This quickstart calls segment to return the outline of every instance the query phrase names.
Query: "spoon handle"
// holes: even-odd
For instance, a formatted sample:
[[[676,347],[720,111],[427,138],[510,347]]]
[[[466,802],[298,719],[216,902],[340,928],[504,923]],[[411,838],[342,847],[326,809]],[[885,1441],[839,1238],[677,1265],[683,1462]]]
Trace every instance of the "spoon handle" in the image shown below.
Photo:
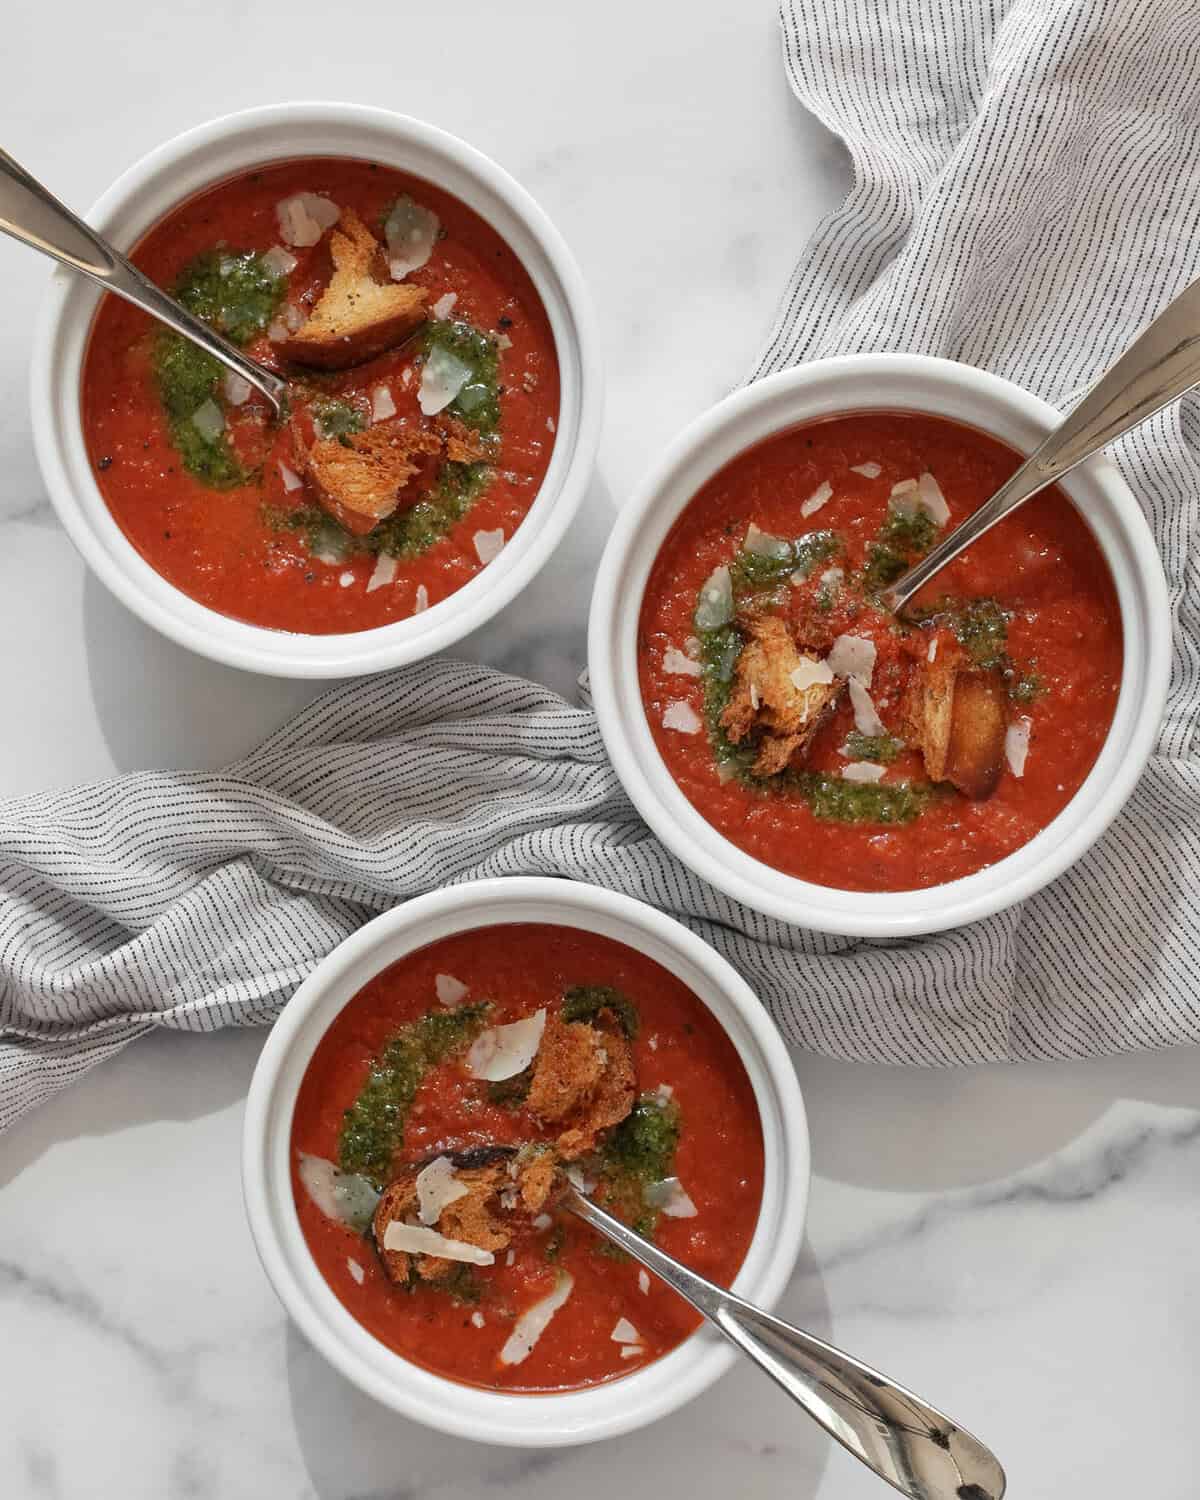
[[[1115,439],[1200,383],[1200,283],[1198,279],[1185,288],[1144,330],[997,493],[881,595],[885,606],[897,612],[942,568],[1016,507]]]
[[[241,351],[161,290],[93,229],[58,200],[8,154],[0,148],[0,230],[28,246],[67,265],[136,306],[208,352],[259,390],[279,413],[287,390],[286,382],[247,358]]]
[[[684,1266],[572,1188],[563,1200],[564,1206],[633,1256],[697,1309],[729,1340],[771,1376],[807,1413],[862,1462],[903,1493],[920,1500],[1001,1500],[1007,1480],[995,1456],[976,1438],[909,1391],[833,1347],[749,1303]]]

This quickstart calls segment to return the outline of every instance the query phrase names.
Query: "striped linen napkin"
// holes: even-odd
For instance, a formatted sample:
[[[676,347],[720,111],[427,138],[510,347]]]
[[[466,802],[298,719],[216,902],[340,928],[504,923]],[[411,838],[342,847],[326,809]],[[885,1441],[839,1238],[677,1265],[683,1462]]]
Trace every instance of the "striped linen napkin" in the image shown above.
[[[559,874],[622,890],[676,914],[746,975],[792,1043],[843,1058],[926,1065],[1091,1056],[1200,1040],[1200,770],[1194,754],[1200,703],[1200,575],[1191,548],[1200,508],[1197,407],[1188,401],[1161,414],[1118,446],[1115,459],[1146,507],[1165,560],[1176,624],[1173,684],[1156,755],[1126,812],[1089,856],[1037,898],[988,922],[922,940],[877,942],[826,937],[766,919],[732,902],[683,869],[642,826],[608,765],[592,713],[540,687],[479,667],[443,660],[333,690],[242,762],[216,773],[150,773],[0,804],[0,1126],[155,1026],[197,1031],[270,1022],[317,959],[372,914],[448,882],[516,873]],[[853,191],[811,240],[792,278],[755,377],[816,356],[863,350],[919,350],[990,368],[1064,405],[1200,270],[1200,10],[1181,0],[784,0],[784,59],[795,93],[850,147]]]

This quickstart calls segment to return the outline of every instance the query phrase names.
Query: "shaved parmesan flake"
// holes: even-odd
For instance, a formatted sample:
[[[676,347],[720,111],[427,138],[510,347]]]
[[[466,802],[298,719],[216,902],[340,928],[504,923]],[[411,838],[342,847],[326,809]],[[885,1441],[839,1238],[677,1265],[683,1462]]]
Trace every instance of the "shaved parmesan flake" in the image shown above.
[[[486,565],[495,559],[503,549],[505,544],[505,536],[502,528],[488,531],[480,530],[473,535],[473,544],[481,564]]]
[[[411,366],[405,366],[401,373],[401,382],[406,390],[411,384],[413,374],[413,370]]]
[[[729,761],[723,761],[718,764],[716,772],[719,784],[725,785],[735,778],[736,774],[736,769]]]
[[[531,1063],[539,1048],[546,1022],[546,1011],[544,1006],[529,1016],[507,1024],[488,1028],[475,1039],[466,1055],[466,1067],[474,1077],[491,1082],[503,1081],[520,1073]]]
[[[365,1278],[365,1271],[361,1264],[352,1258],[347,1257],[347,1268],[352,1278],[358,1285],[363,1285]]]
[[[833,492],[832,486],[827,482],[822,482],[814,492],[800,505],[800,513],[804,518],[810,516],[819,510],[832,498]]]
[[[280,476],[285,492],[292,492],[303,487],[303,479],[286,463],[280,460],[278,466]]]
[[[552,416],[547,416],[546,423],[547,430],[553,435],[556,431],[556,427],[554,419]]]
[[[828,662],[815,660],[802,654],[799,665],[790,673],[790,680],[798,691],[804,691],[813,686],[830,684],[833,680],[833,672]]]
[[[877,649],[873,640],[851,634],[843,634],[835,640],[828,656],[828,664],[835,675],[858,680],[866,687],[870,685],[876,661]]]
[[[486,1326],[486,1320],[483,1314],[476,1309],[471,1315],[470,1321],[472,1325],[477,1328],[482,1328]]]
[[[427,586],[421,583],[417,588],[416,593],[413,613],[416,614],[423,612],[429,608],[429,600]]]
[[[428,1255],[473,1265],[485,1266],[494,1264],[494,1254],[473,1244],[445,1237],[432,1229],[421,1225],[412,1225],[393,1219],[388,1223],[383,1236],[383,1248],[415,1255]]]
[[[225,425],[224,416],[215,401],[210,396],[196,409],[191,418],[192,425],[205,440],[212,441],[224,431]]]
[[[645,1269],[640,1269],[638,1275],[638,1284],[640,1292],[644,1295],[648,1295],[650,1288],[650,1278],[648,1273]]]
[[[505,1261],[506,1266],[511,1267],[515,1262],[515,1250],[509,1249],[506,1254]]]
[[[453,402],[471,378],[472,368],[439,344],[435,344],[424,362],[418,394],[420,409],[427,416],[439,413]]]
[[[696,734],[702,729],[702,722],[691,705],[683,701],[674,701],[668,705],[663,715],[662,723],[664,728],[687,734]]]
[[[935,635],[930,641],[927,653],[927,661],[931,663],[935,660],[938,648],[938,639]]]
[[[404,195],[397,200],[384,225],[390,276],[395,280],[401,280],[410,272],[423,266],[429,259],[440,230],[440,222],[436,214]]]
[[[945,525],[950,517],[949,506],[934,476],[928,472],[922,472],[918,479],[918,502],[921,509],[940,527]]]
[[[446,319],[454,307],[457,301],[457,294],[453,292],[448,292],[434,302],[431,309],[433,316],[437,319]]]
[[[573,1292],[574,1280],[570,1273],[560,1272],[554,1290],[527,1309],[518,1319],[500,1352],[500,1363],[514,1366],[524,1361],[535,1346],[555,1314],[565,1303]]]
[[[469,993],[468,986],[453,976],[447,974],[439,973],[435,977],[435,990],[438,1002],[442,1005],[449,1008],[459,1006],[465,999]]]
[[[622,1359],[638,1358],[644,1351],[643,1346],[635,1344],[626,1344],[621,1346],[620,1352]]]
[[[784,539],[763,531],[756,524],[750,523],[743,544],[744,550],[756,556],[777,559],[788,558],[791,554],[791,544]]]
[[[581,1193],[585,1195],[591,1193],[596,1184],[594,1180],[587,1177],[582,1168],[576,1163],[571,1163],[564,1170],[564,1174],[569,1182]]]
[[[615,1342],[623,1344],[637,1344],[641,1342],[640,1334],[628,1319],[620,1317],[611,1332],[610,1339]]]
[[[397,409],[389,387],[380,384],[371,391],[371,416],[373,422],[380,422],[395,416]]]
[[[298,1173],[301,1182],[313,1203],[329,1220],[361,1229],[371,1218],[380,1196],[367,1180],[355,1174],[344,1173],[331,1161],[300,1151]]]
[[[858,679],[851,677],[848,681],[848,689],[857,729],[863,736],[872,737],[885,735],[887,730],[879,716],[869,692]]]
[[[307,314],[291,303],[285,303],[279,313],[268,326],[267,333],[270,340],[278,343],[288,338],[290,334],[295,332],[307,321]]]
[[[506,333],[502,331],[495,335],[495,341],[499,349],[503,351],[509,349],[513,346],[513,342],[510,336]]]
[[[539,1232],[547,1229],[551,1227],[553,1223],[551,1215],[545,1213],[541,1213],[532,1220],[532,1227]]]
[[[668,1103],[673,1099],[674,1091],[671,1085],[663,1083],[658,1086],[654,1092],[654,1097],[656,1102],[660,1108],[665,1108]]]
[[[652,1207],[659,1209],[664,1216],[672,1218],[691,1218],[697,1215],[697,1208],[677,1177],[669,1177],[658,1182],[650,1184],[644,1190],[645,1201]]]
[[[274,246],[262,256],[262,262],[269,274],[278,279],[288,275],[298,264],[297,258],[280,246]]]
[[[711,630],[732,621],[734,611],[731,574],[728,566],[720,566],[714,570],[700,590],[699,599],[694,618],[695,627],[700,630]]]
[[[342,573],[339,578],[339,583],[341,587],[346,588],[351,587],[355,581],[355,574],[349,570]]]
[[[398,567],[398,560],[393,556],[381,552],[378,557],[374,568],[366,586],[366,592],[369,593],[394,582]]]
[[[418,1202],[418,1218],[423,1225],[435,1226],[443,1209],[467,1194],[470,1189],[456,1178],[454,1165],[450,1158],[444,1155],[436,1158],[422,1169],[416,1177],[415,1184]]]
[[[248,400],[252,389],[250,382],[232,370],[226,370],[222,378],[222,391],[226,400],[233,406],[241,406]]]
[[[851,472],[857,473],[870,479],[878,478],[882,472],[882,467],[877,463],[872,461],[859,465],[851,466]]]
[[[315,245],[326,230],[339,220],[340,214],[338,207],[327,197],[311,193],[300,193],[281,201],[276,207],[276,215],[282,239],[286,245],[305,247]]]
[[[1007,761],[1012,774],[1017,778],[1023,778],[1030,740],[1031,720],[1026,716],[1009,723],[1006,731],[1004,748]]]
[[[669,647],[664,651],[662,660],[663,670],[668,673],[699,677],[702,669],[700,663],[696,660],[673,647]]]
[[[839,567],[831,567],[820,575],[819,582],[826,587],[838,587],[844,582],[844,570]]]
[[[885,767],[880,764],[860,761],[850,763],[842,769],[841,775],[843,780],[860,783],[878,783],[884,775]]]
[[[906,496],[915,494],[918,489],[918,481],[912,478],[901,481],[892,487],[890,498],[894,501],[901,499]]]

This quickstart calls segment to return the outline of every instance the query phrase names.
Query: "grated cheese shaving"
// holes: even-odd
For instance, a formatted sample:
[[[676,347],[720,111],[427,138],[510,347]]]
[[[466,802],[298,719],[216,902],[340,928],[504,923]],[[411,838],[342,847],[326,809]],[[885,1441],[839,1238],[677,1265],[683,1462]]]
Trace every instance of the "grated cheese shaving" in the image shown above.
[[[857,761],[846,765],[842,770],[841,775],[842,779],[851,782],[871,784],[878,783],[884,775],[885,767],[880,764],[862,761]]]
[[[644,1295],[648,1295],[650,1288],[650,1278],[648,1273],[645,1269],[640,1269],[638,1275],[638,1284],[640,1292]]]
[[[668,705],[663,715],[662,723],[664,728],[691,735],[699,732],[702,727],[702,722],[691,705],[683,701],[674,701]]]
[[[869,692],[858,679],[850,677],[847,684],[857,730],[865,736],[870,737],[885,735],[887,730],[879,716]]]
[[[409,1224],[393,1219],[388,1224],[383,1235],[383,1248],[415,1255],[429,1255],[467,1264],[486,1266],[494,1264],[494,1254],[470,1243],[449,1238],[428,1227]]]
[[[674,647],[669,647],[664,651],[662,660],[663,670],[668,673],[697,677],[701,675],[701,664],[693,658],[681,652]]]
[[[882,472],[882,467],[878,463],[872,461],[857,465],[851,466],[851,472],[857,473],[867,478],[872,479],[878,478]]]
[[[279,202],[276,207],[276,215],[281,237],[287,245],[305,247],[315,245],[326,230],[338,221],[340,214],[338,207],[326,196],[310,193],[300,193]]]
[[[518,1319],[500,1352],[500,1363],[507,1365],[515,1365],[523,1362],[535,1346],[556,1313],[571,1296],[575,1280],[568,1272],[559,1272],[554,1290],[527,1309]]]
[[[800,505],[800,512],[803,517],[808,517],[820,510],[832,497],[833,491],[831,484],[823,481],[814,492]]]
[[[453,402],[470,379],[472,371],[470,366],[439,344],[435,344],[423,364],[418,396],[421,412],[427,416],[439,413]]]
[[[877,650],[873,639],[844,633],[834,641],[828,656],[828,664],[834,674],[859,681],[866,687],[870,686],[876,662]]]
[[[396,415],[397,409],[390,390],[386,385],[379,385],[371,391],[371,414],[373,423],[384,421]]]
[[[303,487],[304,480],[286,463],[281,460],[278,463],[278,469],[285,492],[292,492]]]
[[[421,584],[417,586],[415,598],[413,613],[418,614],[426,611],[429,607],[429,600],[428,591],[426,585]]]
[[[473,535],[473,545],[482,565],[486,565],[495,559],[503,549],[505,544],[505,536],[502,528],[488,531],[480,530]]]
[[[790,679],[797,691],[805,691],[810,687],[832,683],[834,674],[828,662],[818,660],[802,655],[799,664],[790,674]]]
[[[349,1256],[347,1259],[347,1268],[352,1278],[358,1285],[363,1285],[365,1278],[365,1271],[361,1264]]]
[[[1004,748],[1007,762],[1012,773],[1018,780],[1023,777],[1028,752],[1032,722],[1028,717],[1022,717],[1009,724],[1006,731]]]
[[[614,1326],[609,1337],[612,1341],[624,1344],[637,1344],[641,1342],[641,1338],[637,1330],[627,1318],[621,1317]]]
[[[395,557],[381,552],[378,556],[374,568],[366,586],[366,592],[369,593],[394,582],[398,567],[398,561]]]
[[[920,474],[918,480],[918,506],[940,527],[949,522],[950,514],[949,506],[941,489],[933,475],[927,471]]]
[[[469,992],[468,986],[453,976],[447,974],[439,973],[435,977],[435,990],[437,999],[440,1004],[448,1008],[456,1007],[464,1001]]]
[[[443,320],[447,318],[457,302],[457,294],[453,292],[447,292],[432,304],[431,312],[436,319]]]
[[[222,391],[226,400],[233,406],[242,406],[248,399],[252,390],[250,382],[233,370],[226,370],[222,378]]]
[[[531,1015],[510,1023],[488,1028],[475,1039],[466,1055],[466,1068],[474,1077],[491,1082],[502,1081],[520,1074],[531,1063],[539,1048],[546,1023],[546,1011],[544,1006]]]
[[[444,1155],[436,1158],[422,1169],[416,1177],[415,1184],[418,1202],[418,1217],[422,1225],[435,1226],[443,1209],[468,1193],[468,1187],[456,1178],[454,1165],[450,1158]]]
[[[644,1193],[646,1203],[655,1208],[659,1209],[664,1216],[672,1218],[696,1218],[698,1211],[695,1204],[686,1191],[677,1177],[670,1177],[646,1186]]]

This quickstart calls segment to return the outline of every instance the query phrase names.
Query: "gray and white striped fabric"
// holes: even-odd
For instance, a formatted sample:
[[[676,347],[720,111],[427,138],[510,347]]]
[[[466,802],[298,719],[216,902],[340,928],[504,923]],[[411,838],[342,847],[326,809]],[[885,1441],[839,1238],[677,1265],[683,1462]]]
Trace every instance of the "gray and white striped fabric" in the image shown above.
[[[1124,442],[1117,460],[1148,512],[1165,558],[1176,622],[1175,676],[1157,755],[1124,816],[1080,866],[1033,901],[990,922],[922,941],[877,943],[830,938],[783,926],[737,906],[678,866],[638,821],[607,763],[592,714],[541,688],[482,668],[443,661],[334,690],[244,761],[218,774],[149,773],[0,805],[0,1125],[154,1026],[191,1030],[270,1023],[311,965],[361,922],[398,901],[451,882],[518,873],[559,874],[623,890],[677,914],[746,974],[791,1042],[843,1058],[944,1066],[1016,1058],[1081,1057],[1200,1041],[1200,777],[1194,749],[1200,705],[1200,601],[1192,540],[1200,507],[1197,409],[1185,403]],[[783,9],[784,59],[796,94],[850,146],[856,178],[847,203],[818,230],[794,274],[755,376],[819,355],[865,349],[915,349],[987,366],[1061,404],[1111,360],[1154,312],[1200,271],[1200,10],[1189,0],[798,0]]]

